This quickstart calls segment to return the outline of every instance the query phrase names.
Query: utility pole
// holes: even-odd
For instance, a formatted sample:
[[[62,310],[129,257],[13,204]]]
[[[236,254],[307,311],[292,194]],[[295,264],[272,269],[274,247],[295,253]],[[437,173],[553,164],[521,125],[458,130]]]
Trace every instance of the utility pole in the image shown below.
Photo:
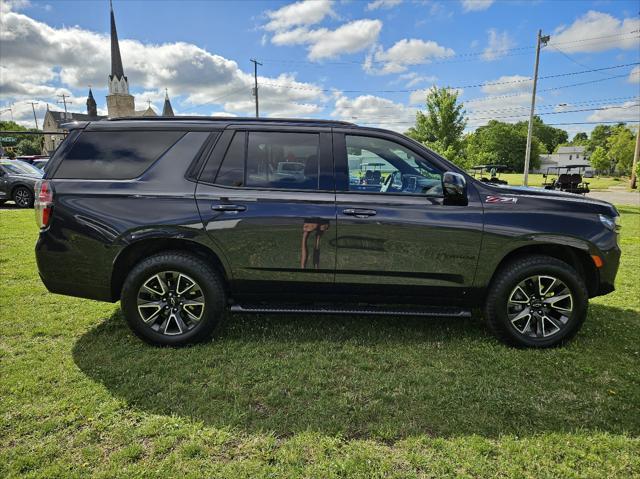
[[[638,130],[636,134],[636,142],[632,167],[630,183],[630,189],[637,189],[637,177],[636,172],[640,154],[640,124],[638,124]]]
[[[533,120],[535,108],[535,103],[538,73],[540,49],[542,44],[546,45],[550,38],[550,35],[542,36],[542,30],[538,30],[537,38],[536,57],[535,62],[533,84],[532,91],[531,106],[529,118],[525,157],[524,174],[523,185],[528,187],[528,178],[530,163],[531,147],[533,128]]]
[[[250,59],[250,61],[254,63],[254,91],[253,91],[255,98],[255,115],[257,119],[259,116],[259,100],[258,93],[257,70],[257,66],[263,64],[254,59]]]
[[[35,109],[35,105],[39,103],[37,102],[28,102],[31,104],[33,112],[36,129],[37,130],[39,129],[38,126],[37,118]]]
[[[65,115],[65,119],[67,116],[67,103],[72,103],[71,101],[67,102],[66,98],[69,98],[69,95],[67,95],[63,93],[64,94],[58,95],[56,96],[63,99],[61,100],[63,101],[57,101],[58,104],[63,103],[64,105]]]

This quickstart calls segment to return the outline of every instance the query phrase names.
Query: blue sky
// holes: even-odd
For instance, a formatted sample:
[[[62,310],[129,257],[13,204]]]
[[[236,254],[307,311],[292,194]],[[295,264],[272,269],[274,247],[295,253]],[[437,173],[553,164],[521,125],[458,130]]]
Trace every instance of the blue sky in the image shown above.
[[[467,109],[470,130],[496,116],[505,121],[519,121],[527,116],[537,29],[551,36],[551,44],[542,50],[540,77],[568,74],[539,80],[539,112],[548,124],[639,119],[640,8],[637,1],[410,1],[406,0],[277,2],[235,1],[113,1],[125,70],[138,107],[145,108],[149,99],[158,110],[166,87],[178,114],[214,114],[253,115],[251,57],[264,63],[259,69],[262,112],[266,115],[339,118],[406,131],[428,88],[434,85],[458,88]],[[104,109],[109,60],[108,44],[109,12],[108,1],[20,1],[5,2],[2,8],[0,87],[2,109],[12,105],[15,118],[26,124],[32,119],[30,101],[38,100],[40,117],[46,107],[59,108],[56,94],[71,94],[71,110],[83,112],[88,84],[92,86],[99,108]],[[565,125],[568,132],[589,131],[593,125]],[[619,65],[627,66],[581,74],[572,73]],[[585,85],[555,89],[577,83]]]

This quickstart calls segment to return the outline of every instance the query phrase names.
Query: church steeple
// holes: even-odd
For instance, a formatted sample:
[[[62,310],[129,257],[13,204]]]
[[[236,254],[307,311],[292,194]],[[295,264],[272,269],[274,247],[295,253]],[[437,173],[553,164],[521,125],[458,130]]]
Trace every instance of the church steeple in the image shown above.
[[[110,29],[111,51],[111,72],[109,76],[109,94],[129,94],[129,89],[128,80],[124,73],[122,59],[121,57],[113,7],[111,0],[110,1]]]
[[[110,1],[110,28],[111,50],[111,78],[115,77],[118,79],[124,78],[124,74],[118,39],[112,2]]]
[[[129,89],[128,80],[124,73],[116,27],[112,1],[110,0],[110,22],[111,56],[111,72],[108,78],[108,88],[107,103],[108,115],[110,118],[127,116],[133,116],[135,113],[135,106],[134,97],[129,94]]]
[[[165,97],[162,114],[161,116],[166,117],[173,117],[175,116],[169,98],[167,89],[165,89]]]
[[[97,117],[97,105],[95,100],[93,96],[91,88],[90,88],[86,103],[87,109],[87,113],[88,115],[93,117]]]

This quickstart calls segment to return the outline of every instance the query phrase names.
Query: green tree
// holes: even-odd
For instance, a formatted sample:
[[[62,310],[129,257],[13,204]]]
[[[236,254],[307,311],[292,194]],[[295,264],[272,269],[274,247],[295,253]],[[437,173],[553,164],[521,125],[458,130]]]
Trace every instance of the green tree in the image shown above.
[[[416,115],[416,125],[408,130],[407,135],[412,138],[424,144],[453,162],[459,164],[464,165],[463,146],[463,133],[466,125],[465,114],[462,103],[458,103],[458,92],[447,88],[431,88],[427,94],[426,99],[426,112],[418,111]]]
[[[608,174],[611,172],[611,162],[607,154],[606,150],[602,147],[598,146],[591,155],[589,159],[590,163],[594,169],[600,172],[604,172]]]
[[[592,131],[589,140],[587,148],[587,152],[593,152],[599,146],[607,150],[607,141],[613,132],[614,126],[610,125],[600,124],[602,125],[596,125]]]
[[[471,162],[479,164],[486,163],[505,164],[510,171],[523,171],[527,138],[527,132],[517,125],[492,120],[486,125],[478,128],[469,138],[467,144],[467,156]],[[539,155],[541,147],[538,140],[535,136],[532,138],[530,168],[538,168],[540,163]]]
[[[2,134],[3,137],[15,139],[14,142],[3,141],[3,146],[13,147],[13,155],[6,153],[10,156],[33,155],[42,153],[42,147],[43,137],[39,135],[12,135]],[[12,121],[0,121],[0,130],[5,131],[38,131],[38,130],[26,128]]]
[[[538,116],[534,116],[533,121],[533,136],[537,138],[541,143],[543,148],[546,149],[546,153],[553,153],[558,146],[568,141],[568,134],[565,130],[557,128],[544,124],[543,120]],[[518,128],[522,129],[526,132],[528,132],[528,121],[517,122],[516,124]]]
[[[635,146],[635,135],[628,127],[621,125],[616,125],[607,140],[607,146],[608,150],[607,155],[611,163],[618,172],[624,175],[630,174],[632,165]]]
[[[570,143],[571,145],[578,146],[587,146],[589,142],[589,138],[586,132],[579,132],[574,135],[574,136]]]

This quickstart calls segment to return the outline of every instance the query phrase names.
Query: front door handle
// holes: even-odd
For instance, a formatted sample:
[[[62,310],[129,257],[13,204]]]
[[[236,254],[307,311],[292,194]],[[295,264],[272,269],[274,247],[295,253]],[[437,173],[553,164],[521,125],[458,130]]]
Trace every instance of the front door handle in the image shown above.
[[[376,215],[376,210],[371,209],[349,208],[343,210],[343,214],[351,216],[355,216],[361,218],[363,218]]]
[[[212,206],[212,210],[227,212],[225,211],[234,212],[246,211],[246,206],[242,205],[228,204],[218,204]]]

